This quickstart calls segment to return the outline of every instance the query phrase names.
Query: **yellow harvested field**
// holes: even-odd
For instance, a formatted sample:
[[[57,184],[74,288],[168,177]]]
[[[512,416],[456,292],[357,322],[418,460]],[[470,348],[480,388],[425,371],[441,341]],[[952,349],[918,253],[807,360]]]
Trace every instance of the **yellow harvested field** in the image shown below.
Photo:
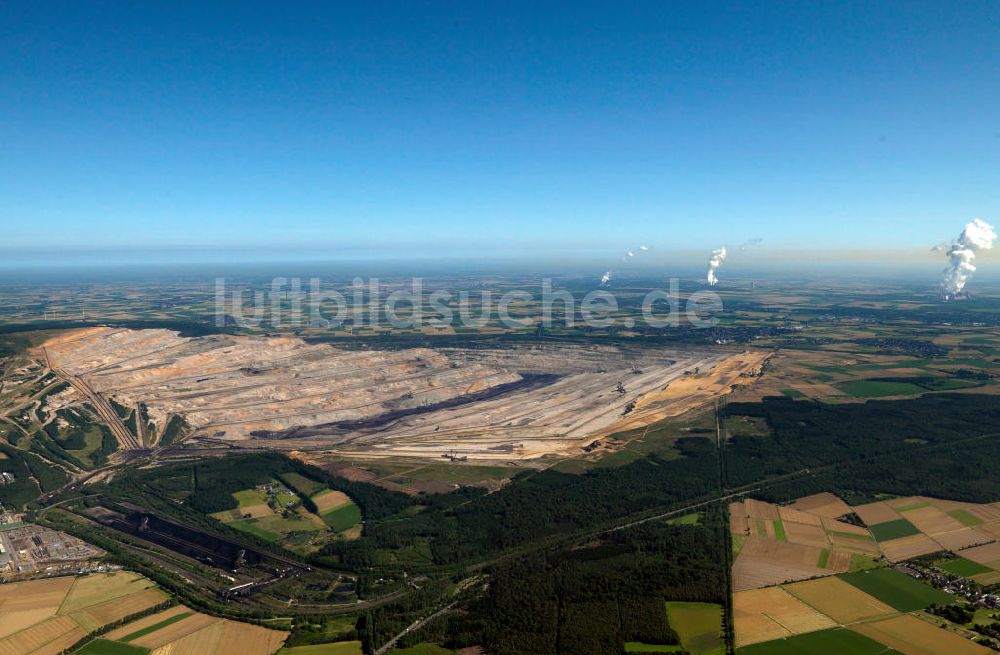
[[[990,572],[971,576],[971,579],[983,585],[991,585],[1000,583],[1000,570],[995,570]],[[996,565],[1000,565],[1000,562],[997,562]]]
[[[834,494],[828,492],[824,492],[798,499],[790,505],[791,508],[816,514],[830,518],[836,518],[852,512],[851,508],[842,500]]]
[[[997,539],[1000,539],[1000,522],[992,522],[977,526],[977,529]]]
[[[287,638],[289,633],[265,628],[249,624],[230,621],[225,621],[223,627],[223,633],[221,641],[215,652],[216,655],[269,655],[277,650]]]
[[[952,532],[966,528],[963,524],[932,505],[925,507],[905,512],[905,518],[921,531],[933,537],[940,533]]]
[[[0,592],[0,655],[58,655],[92,631],[163,602],[168,597],[148,580],[133,573],[119,572],[111,574],[93,574],[81,577],[70,576],[2,585]]]
[[[892,561],[900,561],[941,550],[941,546],[927,535],[917,534],[881,543],[880,547],[886,558]]]
[[[826,564],[826,569],[842,573],[850,571],[851,558],[851,554],[849,551],[839,550],[832,550]]]
[[[156,589],[147,589],[125,597],[121,597],[91,606],[85,609],[83,613],[91,617],[96,625],[101,626],[118,621],[125,617],[158,605],[168,599],[167,595]]]
[[[871,540],[866,540],[838,535],[830,535],[835,548],[876,556],[880,555],[879,547]]]
[[[785,590],[842,625],[853,623],[863,620],[894,615],[899,613],[891,607],[839,578],[831,576],[824,578],[786,585]]]
[[[881,501],[853,507],[853,511],[863,520],[866,525],[873,525],[898,519],[901,516],[885,502]]]
[[[53,615],[61,604],[67,592],[73,585],[75,579],[70,576],[33,581],[4,584],[2,588],[3,592],[0,596],[0,609],[5,615],[10,612],[51,608]]]
[[[312,497],[313,502],[316,504],[318,512],[321,514],[351,502],[351,499],[344,493],[340,491],[327,490]]]
[[[258,626],[222,619],[201,614],[196,614],[130,642],[134,645],[149,648],[154,655],[201,655],[208,653],[215,655],[270,655],[279,649],[288,636],[287,632],[272,630]],[[142,628],[138,621],[126,627],[125,635]]]
[[[836,625],[831,619],[809,606],[780,587],[769,588],[738,592],[734,594],[734,623],[737,647],[797,634],[805,633],[832,627]]]
[[[733,567],[733,585],[734,591],[750,590],[782,583],[801,580],[819,576],[829,575],[830,571],[813,566],[805,567],[800,567],[781,564],[772,560],[756,557],[746,557],[741,553]]]
[[[745,554],[749,557],[762,557],[791,566],[815,567],[822,550],[821,548],[755,537],[750,536],[741,550],[740,558]]]
[[[1000,509],[987,505],[982,505],[966,504],[964,509],[976,517],[985,522],[1000,521]]]
[[[8,612],[0,605],[0,638],[2,638],[39,623],[55,615],[56,607],[49,607],[32,610],[20,610],[12,612]]]
[[[895,617],[868,623],[861,623],[850,626],[851,629],[899,651],[905,655],[986,655],[994,651],[911,615],[902,615]]]
[[[962,557],[981,564],[987,565],[1000,559],[1000,541],[989,544],[964,550],[959,553]]]
[[[272,516],[275,514],[270,507],[265,503],[260,503],[241,507],[237,510],[233,510],[238,514],[238,518],[262,518]]]
[[[222,621],[222,619],[202,614],[196,614],[174,623],[154,632],[141,636],[130,643],[134,645],[152,649],[156,649],[181,639]]]
[[[90,575],[77,578],[62,604],[60,608],[60,613],[68,613],[112,599],[136,593],[153,586],[152,582],[136,574],[128,572],[118,572],[111,574]]]
[[[822,519],[820,515],[804,511],[788,506],[779,506],[779,513],[780,517],[783,522],[790,522],[818,526],[822,526]]]
[[[823,528],[818,525],[812,525],[790,522],[784,522],[784,528],[787,539],[790,543],[807,545],[821,548],[828,548],[831,542]]]
[[[778,506],[765,502],[752,499],[746,499],[743,504],[748,516],[752,518],[756,518],[770,520],[778,519],[779,515]]]
[[[79,626],[69,616],[57,616],[0,640],[0,655],[26,655],[32,653],[52,641],[74,630],[79,630]]]
[[[103,638],[110,640],[115,640],[128,635],[177,615],[193,611],[184,605],[176,605],[172,607],[152,615],[144,617],[109,632]]]
[[[59,655],[82,639],[88,633],[83,628],[77,627],[32,652],[31,655]]]
[[[945,549],[953,551],[989,543],[995,541],[994,537],[973,528],[964,528],[953,532],[941,533],[933,535],[933,539]]]
[[[212,623],[197,631],[170,642],[152,651],[153,655],[199,655],[209,653],[216,655],[223,635],[223,620],[217,619]],[[248,655],[253,648],[251,643],[240,643],[235,646]],[[140,645],[137,640],[135,644]]]

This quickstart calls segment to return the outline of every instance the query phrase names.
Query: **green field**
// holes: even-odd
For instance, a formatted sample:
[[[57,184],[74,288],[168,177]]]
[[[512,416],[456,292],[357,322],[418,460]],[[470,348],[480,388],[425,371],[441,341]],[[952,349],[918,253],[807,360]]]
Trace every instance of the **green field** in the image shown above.
[[[694,512],[670,519],[665,522],[669,525],[701,525],[701,512]]]
[[[938,564],[939,568],[959,576],[968,577],[984,573],[990,573],[993,569],[978,563],[960,557]]]
[[[280,649],[276,655],[362,655],[361,641],[349,641],[324,644],[301,646]],[[443,651],[450,655],[452,651]]]
[[[672,602],[666,602],[666,609],[669,625],[677,634],[684,649],[693,655],[721,655],[725,650],[721,637],[722,625],[722,608],[718,604],[694,602]]]
[[[737,655],[900,655],[899,652],[869,638],[844,628],[834,628],[825,630],[798,635],[791,637],[747,646],[737,649]]]
[[[982,524],[984,522],[972,514],[968,511],[963,509],[958,509],[946,513],[960,522],[965,526],[972,527]]]
[[[361,513],[359,508],[352,502],[340,506],[321,515],[321,518],[334,530],[339,532],[352,527],[361,521]]]
[[[883,542],[908,536],[919,534],[919,530],[915,526],[905,519],[900,518],[896,520],[869,526],[870,531],[877,541]]]
[[[877,568],[881,566],[875,559],[867,555],[852,553],[850,559],[849,572],[855,572],[869,570]]]
[[[90,642],[79,650],[75,651],[75,655],[145,655],[150,652],[148,649],[123,643],[116,642],[99,639]]]
[[[683,646],[677,645],[665,645],[645,644],[641,642],[625,642],[624,647],[625,653],[677,653],[684,652]]]
[[[952,596],[931,586],[893,569],[882,568],[872,570],[843,574],[838,577],[896,609],[902,612],[910,612],[923,609],[934,603],[947,604],[951,602]]]
[[[800,398],[805,397],[804,393],[798,390],[789,388],[781,389],[780,388],[780,392],[784,395],[791,398]]]
[[[278,515],[256,518],[243,519],[227,522],[229,527],[249,533],[270,541],[277,541],[294,532],[317,532],[321,529],[312,522],[293,513],[288,519]]]
[[[236,492],[232,494],[238,503],[240,510],[253,505],[266,504],[267,502],[267,498],[262,492],[256,489],[249,489]]]
[[[298,473],[292,472],[283,474],[281,477],[284,482],[297,491],[302,494],[310,497],[322,491],[326,488],[323,484],[310,479]]]
[[[285,510],[299,503],[299,497],[282,485],[276,483],[270,492],[256,488],[240,490],[231,494],[238,504],[238,509],[212,513],[212,517],[224,523],[229,527],[258,537],[271,542],[277,542],[297,533],[317,533],[324,530],[317,522],[309,521],[309,515],[301,506],[289,509],[288,516],[284,516]],[[245,518],[247,508],[262,505],[269,506],[271,515]]]
[[[925,392],[924,388],[912,383],[865,380],[851,380],[843,382],[836,383],[836,388],[854,397],[869,398],[875,398],[921,394]]]
[[[127,643],[177,622],[194,614],[194,612],[184,612],[168,618],[155,624],[129,634],[119,639],[119,641]]]
[[[785,531],[784,526],[781,520],[773,520],[773,526],[775,534],[776,539],[779,541],[787,542],[787,537]]]
[[[817,565],[820,568],[826,568],[831,553],[831,549],[823,549],[820,554],[818,558]]]

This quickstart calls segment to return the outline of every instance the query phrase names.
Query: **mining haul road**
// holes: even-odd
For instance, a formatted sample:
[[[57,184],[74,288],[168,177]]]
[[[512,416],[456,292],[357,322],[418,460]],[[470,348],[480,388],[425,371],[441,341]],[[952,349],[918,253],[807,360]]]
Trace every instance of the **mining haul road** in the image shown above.
[[[137,450],[141,447],[136,438],[124,424],[117,413],[104,396],[94,390],[82,378],[72,375],[61,369],[56,368],[52,371],[58,376],[68,382],[92,404],[101,418],[109,426],[119,445],[120,450]]]

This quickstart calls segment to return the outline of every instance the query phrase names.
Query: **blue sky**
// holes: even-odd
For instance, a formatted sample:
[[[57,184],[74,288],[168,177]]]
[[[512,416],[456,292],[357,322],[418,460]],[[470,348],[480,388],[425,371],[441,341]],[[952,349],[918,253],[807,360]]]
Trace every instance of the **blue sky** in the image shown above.
[[[0,4],[0,252],[107,249],[219,252],[390,252],[403,253],[614,252],[637,243],[693,251],[760,237],[768,247],[889,251],[921,249],[955,236],[973,215],[1000,223],[1000,3],[973,2],[596,3],[279,3],[27,2]]]

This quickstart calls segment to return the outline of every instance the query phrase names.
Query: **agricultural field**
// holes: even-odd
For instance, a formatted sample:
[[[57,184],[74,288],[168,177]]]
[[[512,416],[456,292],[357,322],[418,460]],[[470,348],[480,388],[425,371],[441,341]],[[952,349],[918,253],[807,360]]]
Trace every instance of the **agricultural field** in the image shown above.
[[[95,574],[79,577],[63,577],[6,584],[0,587],[0,651],[3,655],[56,654],[71,646],[92,631],[136,613],[152,608],[168,601],[168,596],[145,578],[127,571],[108,574]]]
[[[881,568],[868,571],[844,574],[841,579],[882,602],[901,612],[910,612],[925,608],[932,604],[948,604],[953,598],[948,594],[896,570],[887,568]]]
[[[729,505],[731,536],[741,545],[733,567],[734,590],[739,591],[849,571],[856,557],[878,555],[878,548],[866,529],[836,519],[850,513],[850,507],[831,494],[816,494],[783,507],[749,498]]]
[[[995,570],[991,568],[964,558],[958,557],[938,564],[939,568],[952,574],[967,578],[974,579],[975,576],[979,576],[990,573]]]
[[[974,504],[923,497],[901,497],[851,507],[832,494],[817,494],[780,506],[750,499],[730,504],[730,528],[736,557],[733,569],[734,589],[738,591],[836,573],[855,572],[872,566],[872,561],[882,556],[895,562],[948,550],[970,563],[953,563],[943,569],[987,585],[1000,582],[1000,508],[995,504]],[[860,518],[868,528],[837,519],[852,514]]]
[[[286,647],[279,650],[277,655],[362,655],[363,653],[360,640],[334,643],[291,647]]]
[[[301,475],[292,473],[287,475],[287,483],[296,485],[294,491],[277,480],[272,480],[253,488],[232,493],[237,505],[235,509],[215,512],[211,516],[233,528],[259,537],[267,541],[284,543],[293,549],[306,552],[314,549],[334,533],[344,533],[357,525],[361,519],[360,510],[345,493],[328,489],[324,486]],[[299,494],[305,495],[314,506],[315,511],[308,510]]]
[[[202,655],[206,653],[226,655],[271,655],[280,648],[289,633],[202,614],[180,605],[142,618],[115,629],[102,636],[101,640],[87,645],[90,650],[80,651],[98,655],[105,653],[109,655],[140,653],[150,653],[154,655]]]
[[[994,651],[909,614],[855,625],[852,629],[885,645],[907,655],[940,655],[946,653],[950,655],[986,655]]]
[[[767,588],[734,593],[734,613],[737,653],[755,655],[808,655],[814,653],[902,653],[906,655],[928,653],[986,653],[990,651],[953,632],[947,631],[908,613],[926,608],[933,603],[949,603],[952,597],[891,568],[871,572],[840,575]],[[902,640],[899,633],[907,629],[922,637]],[[928,645],[938,650],[918,650]]]
[[[921,533],[915,526],[905,519],[902,518],[891,521],[868,526],[870,531],[877,541],[883,542],[919,534]]]
[[[966,576],[987,585],[1000,580],[1000,545],[995,545],[1000,534],[1000,508],[995,504],[975,504],[924,497],[904,497],[861,505],[853,508],[878,540],[881,551],[890,560],[899,561],[940,551],[951,551],[961,557],[974,561],[988,570],[972,573],[972,568],[965,566]],[[957,571],[951,571],[958,575],[964,575]]]
[[[710,603],[668,601],[666,605],[668,624],[678,634],[683,650],[693,655],[722,655],[726,650],[721,636],[722,630],[722,606]]]
[[[822,654],[851,655],[901,655],[898,651],[888,648],[882,643],[863,635],[844,628],[831,628],[824,630],[802,634],[777,640],[741,647],[736,650],[737,655],[813,655]]]
[[[343,492],[330,489],[321,483],[317,482],[297,473],[289,473],[281,476],[283,480],[300,495],[308,497],[315,507],[313,513],[321,518],[334,532],[343,533],[358,525],[362,519],[360,508]]]

